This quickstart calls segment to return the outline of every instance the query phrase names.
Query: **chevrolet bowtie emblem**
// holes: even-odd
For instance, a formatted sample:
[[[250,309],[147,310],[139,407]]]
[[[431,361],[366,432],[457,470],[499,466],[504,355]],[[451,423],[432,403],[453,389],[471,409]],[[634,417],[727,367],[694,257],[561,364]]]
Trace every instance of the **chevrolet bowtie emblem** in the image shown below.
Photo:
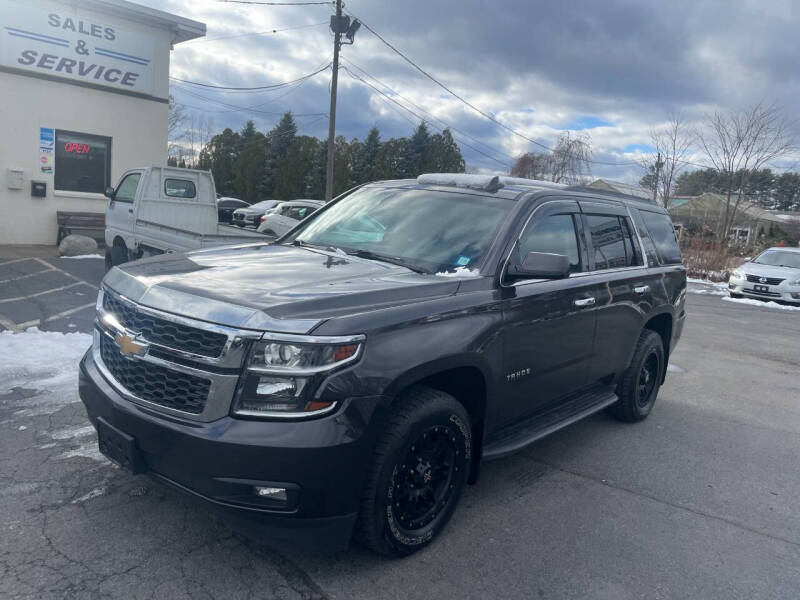
[[[115,336],[114,340],[122,355],[126,357],[143,356],[147,351],[149,347],[147,344],[137,343],[131,335],[119,333]]]

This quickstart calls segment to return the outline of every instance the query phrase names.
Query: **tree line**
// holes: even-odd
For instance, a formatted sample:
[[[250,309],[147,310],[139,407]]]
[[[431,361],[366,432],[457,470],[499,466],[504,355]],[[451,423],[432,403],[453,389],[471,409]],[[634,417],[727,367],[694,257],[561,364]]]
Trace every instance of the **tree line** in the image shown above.
[[[779,174],[774,172],[769,167],[749,173],[749,184],[744,194],[744,200],[770,210],[791,211],[800,210],[800,173],[787,171]],[[709,168],[681,173],[677,178],[674,190],[674,195],[683,196],[696,196],[708,192],[722,194],[726,193],[730,175]],[[741,180],[745,174],[737,172],[733,174],[733,180]]]
[[[168,163],[174,166],[190,166],[212,171],[218,194],[240,198],[251,203],[266,199],[288,200],[301,198],[324,199],[327,152],[327,142],[311,136],[297,134],[297,126],[290,112],[286,112],[274,128],[265,133],[258,131],[251,120],[238,132],[228,128],[211,137],[201,148],[196,164],[189,164],[179,156],[170,157]],[[357,185],[380,179],[412,178],[424,172],[465,172],[465,163],[459,147],[448,129],[432,134],[422,121],[410,137],[392,138],[382,142],[378,128],[373,126],[363,141],[356,138],[348,140],[341,135],[334,140],[334,196]]]

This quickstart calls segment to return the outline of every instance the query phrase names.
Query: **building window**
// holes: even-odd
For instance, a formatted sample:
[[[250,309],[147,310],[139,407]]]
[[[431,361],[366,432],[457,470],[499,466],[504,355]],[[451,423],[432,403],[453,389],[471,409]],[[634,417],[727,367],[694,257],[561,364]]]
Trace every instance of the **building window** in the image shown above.
[[[55,130],[55,163],[54,186],[55,190],[94,193],[102,193],[110,184],[111,138],[62,130]]]

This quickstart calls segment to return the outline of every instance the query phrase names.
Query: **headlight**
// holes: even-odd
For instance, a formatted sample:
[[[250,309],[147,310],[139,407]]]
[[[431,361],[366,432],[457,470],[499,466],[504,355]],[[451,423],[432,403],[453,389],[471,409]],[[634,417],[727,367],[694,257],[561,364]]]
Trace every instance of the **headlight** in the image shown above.
[[[795,286],[800,286],[800,279],[796,279],[798,280],[791,281],[790,284],[790,285]]]
[[[744,272],[740,270],[734,270],[731,274],[730,279],[737,279],[737,280],[746,278],[746,276]]]
[[[332,337],[265,334],[264,338],[254,344],[249,355],[246,376],[233,410],[236,415],[245,416],[291,418],[308,416],[331,409],[334,403],[321,401],[313,398],[313,394],[322,378],[329,372],[357,360],[361,353],[365,336]]]

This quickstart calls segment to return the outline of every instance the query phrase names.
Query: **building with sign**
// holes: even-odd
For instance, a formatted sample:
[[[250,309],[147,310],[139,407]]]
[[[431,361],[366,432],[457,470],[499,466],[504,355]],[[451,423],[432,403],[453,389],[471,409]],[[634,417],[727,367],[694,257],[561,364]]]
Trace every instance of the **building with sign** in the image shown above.
[[[54,244],[57,236],[57,211],[103,213],[105,208],[104,188],[115,183],[120,174],[131,167],[166,164],[170,52],[175,44],[206,35],[204,24],[122,0],[0,0],[0,127],[0,243]]]

